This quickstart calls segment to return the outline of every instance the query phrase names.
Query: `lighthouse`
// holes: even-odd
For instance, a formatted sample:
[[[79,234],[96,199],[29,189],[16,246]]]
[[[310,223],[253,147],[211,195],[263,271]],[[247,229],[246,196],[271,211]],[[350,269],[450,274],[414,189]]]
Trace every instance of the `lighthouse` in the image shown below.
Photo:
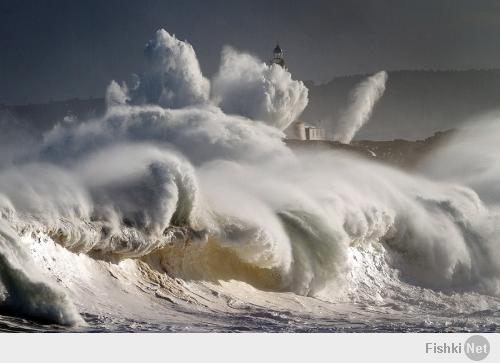
[[[284,58],[283,51],[278,43],[274,49],[273,53],[273,57],[270,62],[271,66],[272,64],[276,64],[280,66],[285,69],[286,69],[286,66]]]

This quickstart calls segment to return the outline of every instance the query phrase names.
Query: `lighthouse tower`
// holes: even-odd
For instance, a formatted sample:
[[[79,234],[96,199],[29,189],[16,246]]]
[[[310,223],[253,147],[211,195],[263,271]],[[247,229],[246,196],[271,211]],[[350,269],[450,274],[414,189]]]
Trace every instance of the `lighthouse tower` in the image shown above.
[[[273,57],[270,62],[271,66],[273,64],[277,64],[282,67],[286,69],[286,66],[283,54],[283,51],[279,45],[279,42],[274,49],[273,53]]]

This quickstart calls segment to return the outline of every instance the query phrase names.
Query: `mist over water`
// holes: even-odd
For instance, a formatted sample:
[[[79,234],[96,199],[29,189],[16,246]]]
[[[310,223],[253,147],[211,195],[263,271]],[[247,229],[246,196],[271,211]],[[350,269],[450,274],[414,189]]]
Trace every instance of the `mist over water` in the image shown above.
[[[351,103],[345,111],[339,120],[332,125],[328,125],[332,128],[333,139],[342,143],[350,143],[362,126],[367,123],[376,104],[383,95],[385,90],[385,85],[388,77],[387,72],[381,71],[367,78],[358,85],[351,95]]]
[[[107,113],[102,117],[82,123],[65,123],[50,131],[33,150],[0,170],[0,296],[3,310],[8,314],[73,326],[85,324],[104,330],[203,330],[354,330],[364,322],[361,330],[444,328],[481,329],[485,326],[497,327],[500,289],[499,215],[496,203],[496,144],[488,137],[498,131],[498,122],[492,121],[488,132],[465,131],[413,174],[338,151],[293,154],[283,141],[283,131],[307,107],[307,87],[278,65],[268,65],[249,55],[225,47],[219,71],[211,82],[202,75],[193,47],[160,29],[146,46],[147,69],[128,83],[112,82],[107,91]],[[367,79],[356,91],[354,102],[339,126],[338,140],[347,143],[368,119],[374,104],[382,96],[387,75],[383,71]],[[457,156],[473,165],[478,156],[490,155],[474,179],[460,172]],[[461,136],[470,141],[464,147]]]
[[[261,120],[272,126],[282,130],[286,129],[304,110],[308,103],[308,90],[303,83],[292,79],[290,73],[276,64],[270,66],[248,54],[240,53],[229,46],[223,49],[220,68],[213,81],[212,88],[213,98],[216,104],[226,113],[242,115],[255,120]]]

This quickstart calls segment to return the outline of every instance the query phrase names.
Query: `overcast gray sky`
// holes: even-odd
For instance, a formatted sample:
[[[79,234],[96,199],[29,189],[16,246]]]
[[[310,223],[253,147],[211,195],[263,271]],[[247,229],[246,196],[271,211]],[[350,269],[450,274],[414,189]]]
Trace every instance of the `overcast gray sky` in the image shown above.
[[[221,1],[203,0],[78,0],[0,0],[0,103],[44,102],[50,98],[57,99],[76,97],[101,96],[110,79],[124,80],[129,73],[141,71],[143,46],[156,30],[162,27],[193,44],[205,74],[210,77],[217,69],[222,46],[226,44],[248,51],[267,61],[277,39],[284,48],[289,67],[295,78],[325,82],[339,75],[373,72],[377,70],[500,68],[500,0],[313,0],[304,1],[260,0]]]

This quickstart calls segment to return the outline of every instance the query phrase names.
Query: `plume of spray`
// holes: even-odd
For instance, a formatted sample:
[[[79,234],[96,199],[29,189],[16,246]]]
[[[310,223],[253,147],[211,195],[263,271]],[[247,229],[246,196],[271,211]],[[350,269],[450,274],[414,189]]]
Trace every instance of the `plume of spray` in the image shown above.
[[[387,72],[381,71],[369,77],[359,84],[351,95],[352,101],[351,103],[336,124],[333,135],[333,139],[342,143],[349,144],[361,127],[368,122],[374,107],[382,96],[385,90],[385,86],[387,79]]]
[[[111,108],[115,106],[123,105],[127,104],[130,100],[128,86],[124,83],[120,86],[116,81],[112,81],[107,88],[105,95],[105,101],[107,108]]]
[[[276,64],[268,65],[249,54],[241,53],[230,47],[225,47],[222,53],[221,66],[213,81],[212,90],[213,101],[226,113],[242,115],[251,119],[263,121],[280,130],[284,130],[291,123],[298,118],[308,104],[308,90],[303,83],[292,79],[289,72]]]
[[[460,126],[459,130],[454,130],[447,142],[442,145],[425,160],[419,166],[421,172],[435,179],[467,185],[476,191],[484,202],[493,207],[500,202],[500,145],[497,138],[500,133],[500,113],[496,111],[484,114]]]
[[[146,63],[146,70],[141,76],[133,75],[133,81],[129,88],[125,85],[120,87],[116,82],[111,84],[106,97],[108,102],[125,103],[129,101],[134,104],[155,104],[167,108],[179,108],[187,106],[206,103],[209,99],[210,83],[202,74],[194,49],[189,43],[178,39],[161,28],[156,33],[154,38],[147,43],[144,52]]]

